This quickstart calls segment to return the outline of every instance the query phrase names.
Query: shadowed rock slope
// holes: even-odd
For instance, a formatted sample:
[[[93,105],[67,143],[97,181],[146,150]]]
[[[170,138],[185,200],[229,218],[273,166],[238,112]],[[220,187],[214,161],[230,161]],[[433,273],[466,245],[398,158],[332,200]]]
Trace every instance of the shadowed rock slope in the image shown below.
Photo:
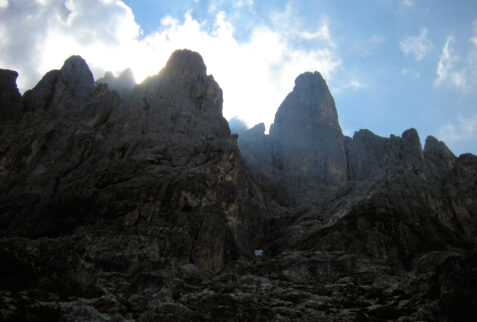
[[[222,90],[209,74],[199,54],[186,50],[176,51],[158,74],[149,78],[124,95],[99,81],[95,84],[86,62],[79,56],[70,57],[60,70],[51,71],[31,90],[21,96],[16,87],[16,72],[0,69],[0,319],[15,321],[203,321],[247,321],[324,320],[345,321],[424,320],[469,321],[476,316],[477,264],[476,243],[477,157],[467,154],[456,158],[441,141],[429,136],[423,151],[416,131],[411,129],[398,137],[382,138],[362,129],[351,138],[342,135],[333,99],[320,73],[306,73],[298,77],[294,88],[279,108],[269,136],[262,123],[238,136],[232,135],[222,113]]]
[[[472,305],[476,303],[477,294],[467,286],[448,283],[442,275],[441,264],[452,262],[444,270],[454,270],[453,275],[462,268],[456,261],[474,261],[477,232],[477,157],[469,153],[456,158],[445,144],[432,137],[428,137],[423,151],[416,129],[406,130],[401,137],[381,138],[368,130],[360,130],[351,138],[342,136],[334,103],[326,84],[318,72],[301,74],[295,82],[295,87],[279,108],[269,134],[265,135],[263,123],[258,125],[239,136],[238,143],[245,161],[254,173],[255,179],[272,198],[273,216],[266,228],[264,245],[266,253],[275,260],[285,253],[296,254],[298,250],[305,257],[293,264],[296,274],[305,280],[314,278],[322,272],[324,261],[330,270],[359,284],[359,276],[366,272],[376,281],[375,268],[366,264],[352,269],[353,273],[338,273],[343,266],[348,267],[354,261],[350,258],[346,264],[331,264],[315,255],[335,253],[364,257],[375,265],[382,265],[392,271],[392,275],[400,281],[416,274],[425,272],[425,281],[418,278],[420,287],[432,289],[430,299],[422,294],[412,300],[420,303],[419,313],[408,307],[404,309],[396,297],[392,308],[388,302],[378,310],[383,310],[382,319],[404,318],[430,320],[459,320],[465,317],[464,311],[476,313]],[[448,307],[446,297],[458,296],[467,294],[462,305]],[[469,285],[475,285],[477,271],[464,269],[462,273]],[[372,312],[366,312],[366,320],[373,317]],[[400,286],[396,288],[400,292],[410,292]]]
[[[0,202],[0,251],[2,255],[1,284],[2,294],[1,315],[13,319],[33,319],[39,314],[69,314],[70,319],[99,319],[94,308],[82,309],[83,304],[74,302],[58,304],[67,298],[92,298],[100,302],[127,293],[125,300],[135,293],[130,288],[147,286],[149,280],[169,280],[163,274],[173,275],[180,266],[187,265],[216,272],[233,260],[252,258],[266,212],[263,198],[256,186],[247,176],[236,143],[236,137],[231,136],[226,121],[222,116],[222,91],[211,76],[207,76],[205,66],[199,54],[188,51],[178,51],[173,54],[164,69],[135,88],[130,100],[124,101],[102,84],[95,87],[91,73],[81,57],[70,57],[60,70],[50,72],[30,91],[23,95],[24,114],[18,123],[8,123],[2,118]],[[11,72],[2,72],[9,83],[5,90],[9,105],[1,105],[6,110],[23,109]],[[115,301],[109,303],[117,310],[134,311]],[[166,287],[165,296],[172,300],[173,293]],[[40,300],[48,304],[46,308],[38,304]]]

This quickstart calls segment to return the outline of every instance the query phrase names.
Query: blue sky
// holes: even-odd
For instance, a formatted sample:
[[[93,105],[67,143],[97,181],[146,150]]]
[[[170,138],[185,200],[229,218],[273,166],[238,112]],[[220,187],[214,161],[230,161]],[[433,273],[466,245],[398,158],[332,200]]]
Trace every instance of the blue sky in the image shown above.
[[[269,1],[247,0],[230,1],[220,0],[139,1],[123,0],[0,0],[0,67],[20,71],[18,82],[21,91],[33,86],[46,71],[59,67],[69,55],[80,54],[86,59],[97,79],[108,69],[116,73],[131,66],[138,81],[158,72],[174,49],[189,48],[201,52],[210,72],[224,90],[224,116],[229,119],[237,115],[251,126],[262,121],[269,126],[280,103],[292,89],[294,80],[301,72],[318,70],[324,75],[335,99],[342,128],[345,134],[352,136],[355,130],[366,128],[382,136],[399,135],[410,127],[417,128],[422,140],[430,134],[444,141],[457,154],[468,152],[477,153],[477,0],[415,0]]]

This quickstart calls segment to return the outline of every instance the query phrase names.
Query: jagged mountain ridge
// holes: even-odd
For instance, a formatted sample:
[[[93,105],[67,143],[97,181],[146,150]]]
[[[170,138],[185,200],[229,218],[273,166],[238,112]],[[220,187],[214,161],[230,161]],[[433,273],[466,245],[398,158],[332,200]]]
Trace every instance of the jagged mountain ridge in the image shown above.
[[[477,158],[469,154],[456,158],[443,144],[430,136],[423,151],[415,130],[406,131],[401,137],[381,138],[364,129],[351,138],[342,136],[332,96],[319,73],[306,73],[298,77],[295,88],[280,106],[270,135],[265,135],[263,124],[237,136],[232,135],[222,113],[222,92],[198,54],[184,49],[173,54],[161,72],[136,86],[126,100],[100,82],[95,84],[86,62],[79,56],[70,57],[61,69],[50,72],[22,98],[15,87],[16,72],[1,70],[0,217],[0,252],[2,256],[0,287],[0,315],[6,320],[172,320],[397,320],[468,320],[475,312],[475,282],[476,190]]]
[[[468,187],[461,190],[449,182],[462,181],[474,185],[473,180],[477,158],[469,153],[456,158],[445,144],[430,136],[423,151],[416,129],[410,129],[404,132],[401,137],[393,136],[386,138],[380,137],[367,130],[360,130],[351,138],[342,135],[333,99],[324,80],[318,72],[301,74],[296,80],[295,87],[279,108],[268,135],[264,135],[264,125],[260,124],[239,136],[238,143],[245,161],[255,173],[256,180],[265,182],[264,186],[272,187],[270,194],[281,195],[282,205],[290,207],[292,220],[281,223],[279,243],[286,245],[284,249],[321,249],[359,252],[388,262],[394,267],[409,266],[413,259],[427,251],[465,244],[471,245],[475,243],[477,222],[475,210],[476,190]],[[369,240],[372,230],[377,230],[373,240]],[[415,230],[413,226],[422,224],[425,228]],[[301,213],[298,219],[294,211]],[[357,228],[358,222],[364,228]]]

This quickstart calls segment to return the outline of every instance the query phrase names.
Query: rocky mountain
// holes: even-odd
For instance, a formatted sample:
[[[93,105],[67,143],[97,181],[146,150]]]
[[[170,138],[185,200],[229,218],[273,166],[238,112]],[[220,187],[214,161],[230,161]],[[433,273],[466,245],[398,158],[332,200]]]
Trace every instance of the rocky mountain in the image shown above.
[[[163,70],[121,95],[108,75],[96,84],[85,61],[77,55],[68,59],[60,70],[51,71],[31,90],[19,95],[15,82],[18,73],[0,69],[0,318],[9,321],[163,321],[283,321],[287,320],[380,321],[390,320],[471,321],[477,314],[477,254],[475,250],[477,231],[477,157],[468,153],[456,158],[443,142],[428,136],[423,150],[416,130],[407,130],[399,137],[382,138],[362,129],[351,138],[342,135],[333,99],[320,73],[306,73],[296,78],[295,87],[279,108],[269,135],[262,123],[238,135],[232,134],[222,114],[222,90],[209,74],[200,55],[187,49],[174,52]]]
[[[317,195],[333,193],[346,184],[347,180],[347,163],[344,144],[344,138],[338,123],[338,117],[334,101],[321,75],[317,72],[301,74],[296,80],[294,89],[285,99],[278,109],[266,143],[257,143],[264,140],[264,132],[258,133],[258,128],[265,130],[262,125],[250,131],[256,135],[244,134],[239,143],[243,154],[246,160],[250,159],[254,167],[278,180],[274,185],[286,187],[284,193],[293,205],[302,202]],[[261,157],[262,149],[267,150]]]

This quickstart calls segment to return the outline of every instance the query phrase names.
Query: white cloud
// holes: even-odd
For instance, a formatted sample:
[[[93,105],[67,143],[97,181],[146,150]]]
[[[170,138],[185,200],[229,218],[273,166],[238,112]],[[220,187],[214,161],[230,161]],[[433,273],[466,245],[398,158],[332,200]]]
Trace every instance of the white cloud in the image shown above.
[[[239,0],[235,2],[235,6],[240,8],[241,7],[245,7],[252,8],[254,4],[254,1],[252,0]]]
[[[335,45],[332,42],[330,32],[328,26],[326,22],[323,22],[320,28],[314,32],[301,32],[301,37],[308,40],[317,39],[321,39],[326,40],[331,43],[329,44],[333,46]]]
[[[460,47],[460,55],[457,54],[454,45],[455,39],[451,36],[446,38],[436,70],[437,76],[433,85],[444,87],[458,89],[461,98],[462,94],[475,95],[477,86],[477,22],[474,22],[474,27],[473,34],[469,39],[467,48]],[[451,145],[460,146],[461,152],[475,151],[475,142],[477,142],[477,114],[474,107],[465,114],[459,113],[456,120],[440,127],[438,133],[440,137]]]
[[[413,36],[407,35],[400,43],[400,47],[402,52],[407,56],[411,54],[414,55],[416,60],[419,61],[421,60],[432,50],[433,46],[432,42],[427,38],[427,29],[422,29],[418,36]]]
[[[352,80],[350,83],[350,88],[357,90],[356,89],[364,88],[365,86],[364,84],[356,80]]]
[[[453,123],[449,123],[441,127],[438,132],[439,133],[439,137],[450,144],[459,141],[473,138],[477,139],[477,114],[473,114],[465,117],[461,115],[458,115],[457,122]]]
[[[403,69],[402,71],[402,75],[407,77],[411,79],[419,79],[420,77],[420,73],[416,71],[407,69]]]
[[[474,35],[469,39],[470,47],[463,58],[456,54],[453,47],[454,39],[452,36],[447,37],[446,41],[442,49],[439,61],[437,65],[436,72],[437,76],[434,82],[434,86],[450,86],[461,90],[464,92],[475,93],[475,89],[477,86],[477,23],[474,22]]]
[[[51,69],[58,68],[66,58],[73,54],[80,54],[89,62],[93,70],[102,71],[102,68],[115,70],[119,67],[126,67],[127,61],[127,56],[134,54],[135,48],[140,31],[139,27],[134,21],[134,16],[131,10],[122,1],[112,0],[107,1],[85,0],[80,1],[66,0],[39,0],[35,1],[25,0],[16,0],[8,9],[0,11],[0,30],[3,29],[4,39],[1,44],[0,53],[0,65],[9,67],[19,71],[18,85],[23,90],[33,85],[44,74]]]
[[[436,74],[437,72],[437,77],[434,84],[439,84],[448,79],[450,73],[453,69],[456,61],[456,57],[452,56],[451,53],[450,45],[453,40],[453,36],[449,36],[446,41],[443,47],[437,67]]]
[[[364,83],[355,79],[352,79],[343,85],[332,89],[332,91],[335,95],[339,95],[341,93],[346,90],[352,90],[354,91],[367,88],[369,86]]]
[[[369,43],[375,47],[378,46],[383,43],[385,42],[385,38],[383,36],[374,34],[370,39]]]
[[[127,67],[132,69],[138,81],[157,73],[164,65],[171,53],[176,49],[187,48],[197,51],[203,56],[208,68],[224,91],[224,116],[228,118],[238,115],[250,125],[260,122],[271,123],[278,106],[292,88],[297,75],[306,71],[318,70],[329,80],[335,69],[342,63],[334,50],[328,25],[324,21],[315,32],[305,36],[321,38],[324,42],[310,49],[296,48],[291,44],[297,32],[296,28],[289,33],[262,25],[255,26],[247,40],[241,43],[234,36],[234,27],[223,12],[218,13],[211,28],[187,13],[182,21],[169,17],[163,18],[156,32],[144,36],[135,21],[133,13],[121,0],[44,0],[40,3],[29,0],[17,0],[15,11],[10,8],[0,11],[0,31],[4,30],[5,40],[0,43],[0,66],[19,70],[19,87],[24,90],[30,87],[49,70],[60,67],[63,61],[72,54],[83,55],[97,79],[106,69],[116,73]],[[253,4],[253,1],[244,1],[244,5]]]
[[[468,40],[475,46],[477,46],[477,21],[474,21],[473,25],[474,29],[474,35]]]
[[[305,27],[301,24],[299,19],[297,19],[297,12],[292,2],[288,2],[284,11],[273,11],[270,17],[273,24],[273,29],[289,39],[299,39],[309,41],[317,41],[315,40],[323,41],[319,44],[331,47],[336,47],[335,43],[333,42],[327,17],[323,17],[318,23],[316,30],[312,31],[307,31]]]
[[[0,9],[4,9],[8,7],[9,5],[9,1],[7,0],[0,0]]]
[[[403,0],[402,3],[403,6],[408,7],[414,7],[415,5],[415,1],[413,0]]]
[[[372,54],[372,52],[382,44],[385,43],[386,39],[383,36],[375,34],[370,38],[369,38],[367,42],[362,46],[362,51],[361,56],[366,57]]]

